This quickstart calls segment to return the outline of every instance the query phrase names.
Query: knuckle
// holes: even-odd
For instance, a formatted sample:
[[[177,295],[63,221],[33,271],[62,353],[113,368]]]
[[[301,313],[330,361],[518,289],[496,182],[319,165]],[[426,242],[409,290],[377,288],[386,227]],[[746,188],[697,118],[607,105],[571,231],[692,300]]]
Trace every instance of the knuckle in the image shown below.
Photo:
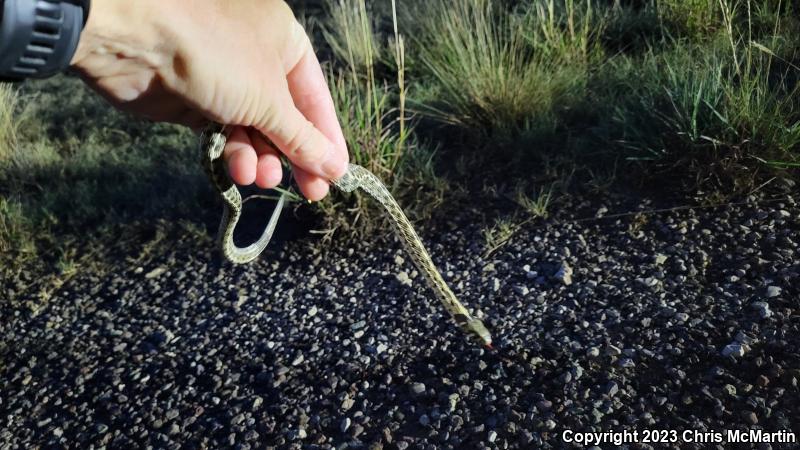
[[[311,122],[303,118],[295,129],[290,138],[286,144],[286,149],[289,155],[301,161],[312,161],[319,156],[319,151],[312,145],[315,129]]]

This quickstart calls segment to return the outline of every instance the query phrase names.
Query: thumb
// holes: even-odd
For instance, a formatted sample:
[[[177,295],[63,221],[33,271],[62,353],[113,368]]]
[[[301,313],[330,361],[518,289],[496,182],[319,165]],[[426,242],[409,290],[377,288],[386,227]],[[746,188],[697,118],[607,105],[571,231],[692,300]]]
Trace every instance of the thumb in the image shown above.
[[[274,143],[277,148],[295,165],[314,175],[330,180],[337,179],[345,173],[347,164],[346,158],[339,158],[335,144],[322,133],[295,105],[287,84],[284,82],[283,92],[278,97],[277,105],[265,122],[258,129]]]

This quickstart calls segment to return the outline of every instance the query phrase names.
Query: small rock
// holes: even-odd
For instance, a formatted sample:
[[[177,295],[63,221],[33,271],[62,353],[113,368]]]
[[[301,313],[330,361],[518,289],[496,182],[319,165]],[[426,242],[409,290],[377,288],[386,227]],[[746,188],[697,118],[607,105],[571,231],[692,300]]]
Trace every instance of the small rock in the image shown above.
[[[512,287],[512,289],[515,293],[519,295],[524,296],[528,295],[529,291],[529,290],[526,286],[516,285]]]
[[[768,298],[772,298],[780,296],[782,292],[781,288],[777,286],[769,286],[767,289],[766,293],[766,297]]]
[[[412,393],[416,395],[420,395],[426,391],[426,387],[424,383],[416,382],[411,385],[411,389]]]
[[[419,418],[418,420],[419,424],[423,426],[427,426],[430,425],[430,419],[428,415],[426,414],[422,414]]]
[[[167,271],[167,268],[163,267],[159,267],[152,270],[145,275],[146,280],[147,279],[153,279],[160,276],[161,275]]]
[[[625,357],[626,358],[621,358],[618,362],[619,367],[628,368],[635,367],[635,363],[634,362],[631,358]]]
[[[621,355],[622,351],[619,347],[609,344],[606,349],[605,351],[606,355],[611,356],[617,356]]]
[[[756,425],[758,422],[758,418],[756,414],[752,411],[743,411],[742,414],[743,419],[750,425]]]
[[[619,392],[619,388],[618,384],[614,381],[611,381],[606,385],[605,390],[605,394],[609,397],[613,397]]]
[[[745,352],[745,346],[737,342],[735,342],[725,346],[722,351],[722,355],[726,357],[731,356],[736,357],[740,357],[744,356]]]
[[[347,411],[351,409],[355,403],[354,399],[349,396],[346,396],[343,400],[341,406],[342,411]]]
[[[342,433],[344,433],[350,428],[351,424],[351,420],[349,417],[345,417],[341,422],[340,425],[340,429]]]
[[[726,384],[723,386],[723,390],[728,396],[732,396],[730,397],[736,396],[737,392],[736,388],[732,385],[730,384]]]
[[[497,437],[497,433],[493,430],[488,433],[487,439],[489,443],[493,443],[496,441]]]
[[[768,318],[772,316],[772,311],[771,311],[768,303],[764,302],[755,302],[750,306],[755,310],[756,310],[761,318],[764,319]]]
[[[460,400],[460,398],[459,394],[455,393],[448,395],[449,406],[449,410],[451,413],[455,411],[459,400]]]
[[[400,271],[396,276],[397,281],[401,284],[404,285],[408,286],[412,286],[413,283],[407,272],[403,271]]]
[[[560,267],[556,273],[555,272],[554,278],[562,283],[567,286],[571,285],[573,282],[572,278],[573,270],[566,262],[562,262]]]

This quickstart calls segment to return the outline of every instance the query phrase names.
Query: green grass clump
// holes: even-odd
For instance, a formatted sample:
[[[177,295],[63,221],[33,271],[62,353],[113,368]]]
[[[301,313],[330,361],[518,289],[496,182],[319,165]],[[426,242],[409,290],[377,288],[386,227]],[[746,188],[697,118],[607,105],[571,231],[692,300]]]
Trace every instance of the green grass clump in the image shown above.
[[[720,26],[719,13],[719,0],[657,0],[656,4],[659,15],[664,27],[678,37],[683,36],[694,39],[699,39],[709,35]]]
[[[341,125],[350,151],[350,161],[367,168],[379,177],[398,198],[407,200],[407,211],[411,216],[422,217],[429,215],[436,204],[436,198],[442,186],[433,172],[430,154],[417,144],[413,132],[416,122],[406,111],[407,94],[404,40],[395,21],[390,42],[387,37],[384,45],[363,0],[341,0],[327,4],[336,26],[328,27],[325,34],[328,44],[343,58],[340,65],[328,68],[328,81]],[[333,228],[344,225],[351,229],[354,222],[346,222],[341,213],[342,206],[350,207],[356,214],[356,220],[365,219],[368,224],[381,223],[374,220],[384,214],[365,193],[357,192],[345,198],[335,191],[321,206]],[[393,80],[379,80],[376,68],[381,51],[390,52],[395,71]],[[421,197],[417,195],[420,191],[428,192]],[[392,1],[392,11],[396,11],[396,5]]]
[[[325,41],[332,51],[336,61],[343,62],[346,66],[365,74],[374,68],[375,61],[383,61],[386,47],[379,34],[373,31],[378,26],[379,16],[368,10],[365,2],[357,0],[327,0],[325,5],[328,16],[328,20],[322,22],[323,34]]]
[[[407,20],[414,31],[414,51],[416,55],[416,69],[424,81],[433,85],[429,97],[419,99],[423,110],[446,122],[460,125],[495,138],[512,138],[522,132],[533,129],[552,129],[557,126],[559,113],[573,106],[581,96],[587,77],[588,63],[599,48],[594,44],[597,21],[589,1],[551,0],[530,2],[526,7],[513,12],[489,0],[435,0],[424,4],[425,15],[409,15]]]
[[[0,83],[0,161],[6,158],[10,148],[14,146],[16,142],[16,134],[17,126],[14,119],[17,105],[17,97],[16,92],[9,84]]]
[[[633,150],[637,159],[651,160],[670,170],[692,174],[697,185],[714,186],[730,195],[754,188],[764,176],[784,173],[781,169],[796,167],[800,158],[800,106],[798,102],[798,67],[792,63],[799,55],[796,47],[783,45],[777,28],[771,40],[763,43],[748,40],[747,32],[734,27],[733,7],[723,10],[722,32],[713,44],[678,44],[670,52],[650,53],[642,59],[619,58],[608,68],[618,82],[612,95],[616,100],[611,117],[622,133],[618,142],[627,150]]]

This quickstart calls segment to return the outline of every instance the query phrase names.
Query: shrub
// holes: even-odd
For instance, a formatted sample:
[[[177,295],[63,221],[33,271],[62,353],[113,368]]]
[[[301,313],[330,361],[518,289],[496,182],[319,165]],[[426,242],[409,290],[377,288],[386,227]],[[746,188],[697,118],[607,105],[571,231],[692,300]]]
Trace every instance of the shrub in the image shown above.
[[[551,0],[532,2],[514,14],[489,0],[435,0],[424,4],[426,15],[406,19],[414,28],[414,50],[417,54],[419,71],[424,80],[432,85],[427,92],[434,95],[419,100],[423,111],[445,122],[456,124],[500,140],[512,138],[527,129],[551,130],[558,126],[558,112],[569,108],[581,97],[587,74],[587,63],[595,52],[592,9],[590,2],[556,1]]]

